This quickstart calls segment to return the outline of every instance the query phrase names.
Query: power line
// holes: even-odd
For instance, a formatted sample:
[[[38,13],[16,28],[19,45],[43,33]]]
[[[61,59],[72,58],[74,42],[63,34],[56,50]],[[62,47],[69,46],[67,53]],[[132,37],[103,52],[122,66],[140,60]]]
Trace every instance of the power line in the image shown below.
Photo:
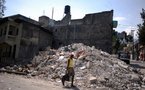
[[[135,27],[131,25],[130,25],[118,24],[118,26],[125,27],[129,27],[135,29],[137,29],[137,27]]]

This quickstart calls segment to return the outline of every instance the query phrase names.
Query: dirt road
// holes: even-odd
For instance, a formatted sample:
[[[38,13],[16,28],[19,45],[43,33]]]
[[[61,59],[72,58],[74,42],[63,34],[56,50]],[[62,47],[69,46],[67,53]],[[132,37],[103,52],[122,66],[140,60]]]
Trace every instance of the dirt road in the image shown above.
[[[140,69],[140,70],[145,76],[145,61],[140,61],[132,60],[130,65],[135,68]]]
[[[67,88],[63,88],[61,85],[61,82],[56,84],[57,83],[45,81],[44,80],[36,79],[25,78],[24,76],[20,76],[16,75],[0,73],[0,90],[68,90]],[[79,89],[75,87],[76,88],[69,88],[69,90],[79,90]]]

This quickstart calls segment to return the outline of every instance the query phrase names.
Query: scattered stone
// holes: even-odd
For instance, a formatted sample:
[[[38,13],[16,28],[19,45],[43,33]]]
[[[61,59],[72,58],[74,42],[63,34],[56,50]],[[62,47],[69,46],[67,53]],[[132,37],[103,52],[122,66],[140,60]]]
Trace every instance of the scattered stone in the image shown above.
[[[86,67],[87,66],[83,66],[79,68],[82,70],[86,68]]]
[[[97,49],[96,50],[94,46],[90,47],[80,43],[78,44],[73,44],[59,48],[58,50],[50,49],[43,51],[39,52],[39,54],[33,58],[32,63],[32,65],[28,65],[24,67],[16,65],[12,67],[9,66],[2,69],[11,70],[15,70],[21,72],[26,72],[28,77],[35,76],[52,81],[60,82],[60,78],[66,73],[66,63],[69,56],[69,55],[73,53],[75,57],[75,68],[74,66],[75,72],[75,85],[84,89],[81,90],[140,90],[141,87],[144,87],[145,83],[145,80],[141,74],[136,70],[122,61],[118,59],[117,58],[117,57],[113,55],[113,56],[103,51]],[[103,89],[98,89],[101,88]]]
[[[97,80],[97,78],[92,76],[92,77],[89,78],[90,85],[91,84],[96,84]]]

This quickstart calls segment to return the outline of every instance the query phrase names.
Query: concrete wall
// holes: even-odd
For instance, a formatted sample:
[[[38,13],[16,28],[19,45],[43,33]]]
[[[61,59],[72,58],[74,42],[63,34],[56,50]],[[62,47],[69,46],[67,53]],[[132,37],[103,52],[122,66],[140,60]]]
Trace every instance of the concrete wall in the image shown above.
[[[39,50],[43,50],[47,47],[50,47],[51,49],[52,45],[52,40],[53,38],[52,33],[50,33],[46,31],[40,30],[39,33],[39,37],[40,35],[39,40]]]
[[[75,20],[71,20],[71,25],[78,25],[83,24],[83,19],[73,19]]]
[[[52,39],[52,35],[50,33],[43,31],[43,29],[37,26],[32,25],[28,23],[23,23],[22,35],[21,39],[20,48],[19,54],[19,58],[32,58],[37,52],[38,54],[39,49],[44,48],[48,46],[51,46],[52,41],[51,37]]]
[[[39,18],[39,22],[42,27],[49,27],[47,26],[52,27],[54,26],[54,23],[55,21],[46,16],[40,16]]]
[[[20,58],[30,58],[34,55],[37,50],[38,52],[38,46],[39,32],[39,28],[36,27],[27,23],[23,23],[22,33],[20,46],[19,57]]]
[[[79,22],[79,24],[77,23],[75,25],[74,21],[72,24],[63,26],[56,26],[54,30],[53,29],[54,39],[54,43],[53,43],[56,48],[63,45],[67,45],[73,43],[83,43],[90,46],[94,46],[99,49],[101,49],[110,53],[111,53],[112,49],[112,34],[113,26],[112,28],[113,15],[113,11],[111,10],[112,11],[100,12],[102,13],[87,14],[82,20],[82,25],[80,22],[81,22],[80,18],[78,21],[75,22]]]

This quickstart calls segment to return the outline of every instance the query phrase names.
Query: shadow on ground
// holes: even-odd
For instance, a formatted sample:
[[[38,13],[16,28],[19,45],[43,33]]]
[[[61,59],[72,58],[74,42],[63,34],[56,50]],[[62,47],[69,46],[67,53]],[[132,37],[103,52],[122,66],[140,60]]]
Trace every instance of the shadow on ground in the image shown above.
[[[81,90],[76,86],[72,87],[68,86],[64,86],[66,87],[62,87],[66,89],[77,90]]]

